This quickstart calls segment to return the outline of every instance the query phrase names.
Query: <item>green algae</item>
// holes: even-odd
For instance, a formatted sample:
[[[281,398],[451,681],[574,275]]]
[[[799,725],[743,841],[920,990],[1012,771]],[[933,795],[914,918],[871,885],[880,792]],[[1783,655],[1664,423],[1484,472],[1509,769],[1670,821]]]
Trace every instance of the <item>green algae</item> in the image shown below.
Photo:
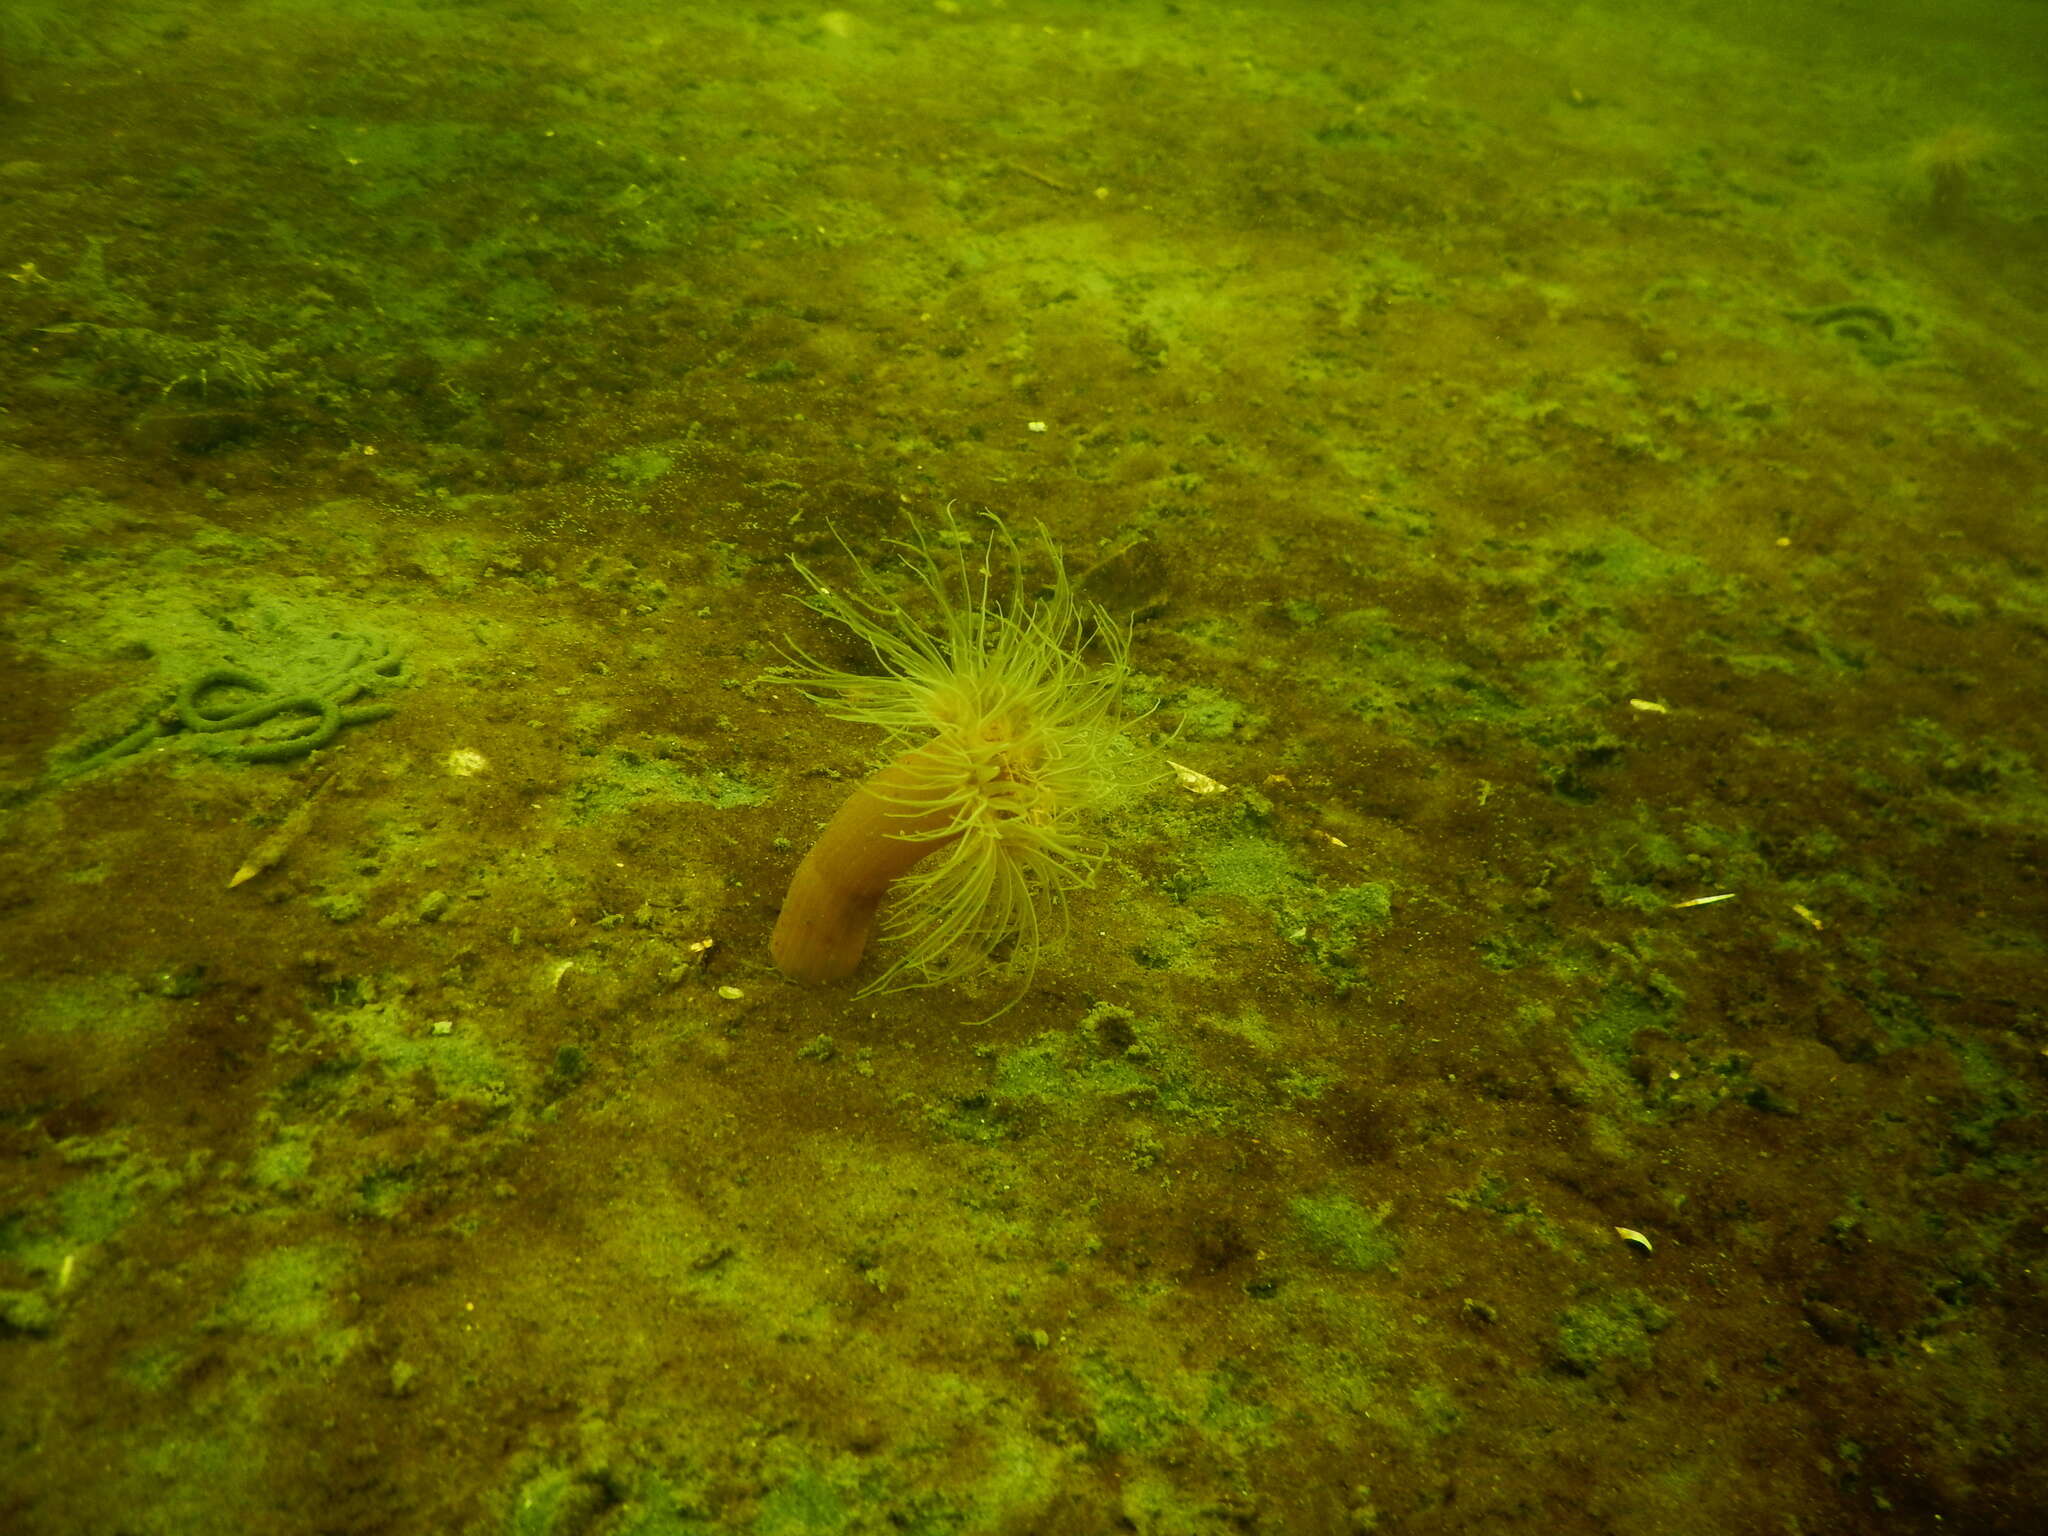
[[[1400,1245],[1386,1229],[1386,1220],[1392,1209],[1391,1202],[1370,1210],[1341,1192],[1296,1196],[1287,1207],[1311,1249],[1321,1258],[1339,1268],[1361,1273],[1393,1268],[1400,1258]]]
[[[1639,1289],[1631,1287],[1563,1310],[1557,1318],[1554,1346],[1557,1362],[1574,1375],[1608,1383],[1649,1369],[1653,1363],[1654,1336],[1669,1328],[1676,1316]]]
[[[731,810],[765,804],[773,794],[773,785],[743,768],[691,767],[624,748],[609,751],[570,787],[565,800],[565,816],[570,825],[581,825],[655,805],[668,804],[700,805],[718,810]]]

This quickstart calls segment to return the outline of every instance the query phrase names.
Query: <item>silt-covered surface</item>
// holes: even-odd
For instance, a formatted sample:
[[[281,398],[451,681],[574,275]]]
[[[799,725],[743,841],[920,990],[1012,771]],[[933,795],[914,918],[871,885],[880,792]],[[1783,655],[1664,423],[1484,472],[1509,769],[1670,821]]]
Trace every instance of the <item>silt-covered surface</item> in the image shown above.
[[[2042,15],[2023,3],[1757,13],[1735,6],[886,4],[831,10],[639,3],[46,6],[21,0],[0,35],[0,1412],[0,1525],[13,1533],[460,1532],[587,1536],[921,1532],[2024,1532],[2048,1500],[2043,1478],[2044,705],[2048,200]],[[877,746],[773,681],[780,638],[845,668],[867,658],[800,603],[790,556],[836,580],[948,506],[1050,531],[1082,595],[1133,621],[1132,730],[1185,768],[1103,826],[1112,856],[1014,1007],[988,983],[866,998],[780,979],[765,950],[783,885]],[[248,753],[291,727],[197,730],[178,709],[248,701],[220,669],[362,712],[303,757]]]

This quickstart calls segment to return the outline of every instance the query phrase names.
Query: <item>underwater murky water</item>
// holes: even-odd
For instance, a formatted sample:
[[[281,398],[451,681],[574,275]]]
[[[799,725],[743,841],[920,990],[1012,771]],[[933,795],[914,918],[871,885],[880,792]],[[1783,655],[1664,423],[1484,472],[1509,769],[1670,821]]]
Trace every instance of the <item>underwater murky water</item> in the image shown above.
[[[1086,1533],[2032,1531],[2043,1486],[2044,747],[2048,22],[2039,5],[1243,4],[948,0],[815,10],[648,0],[12,3],[0,23],[0,1526],[12,1533]],[[823,961],[771,937],[787,892],[861,941]]]

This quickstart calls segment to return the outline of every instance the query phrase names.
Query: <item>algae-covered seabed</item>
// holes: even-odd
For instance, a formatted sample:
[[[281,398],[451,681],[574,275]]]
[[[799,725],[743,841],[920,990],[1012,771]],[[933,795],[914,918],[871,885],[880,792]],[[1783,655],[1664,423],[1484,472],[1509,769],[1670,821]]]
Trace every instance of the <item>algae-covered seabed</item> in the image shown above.
[[[6,684],[0,714],[0,1525],[11,1533],[1694,1532],[2023,1531],[2043,1506],[2044,745],[2048,26],[2038,5],[1093,4],[986,0],[854,6],[179,3],[6,10],[0,142],[0,490]],[[1133,618],[1137,729],[1224,791],[1166,782],[1107,826],[1113,858],[1015,1008],[999,984],[866,999],[780,980],[765,942],[792,865],[877,747],[769,680],[781,635],[837,666],[863,658],[798,604],[791,553],[835,580],[947,506],[1050,529],[1087,596]],[[366,699],[395,706],[297,761],[245,761],[164,711],[220,666],[297,689],[390,649]]]

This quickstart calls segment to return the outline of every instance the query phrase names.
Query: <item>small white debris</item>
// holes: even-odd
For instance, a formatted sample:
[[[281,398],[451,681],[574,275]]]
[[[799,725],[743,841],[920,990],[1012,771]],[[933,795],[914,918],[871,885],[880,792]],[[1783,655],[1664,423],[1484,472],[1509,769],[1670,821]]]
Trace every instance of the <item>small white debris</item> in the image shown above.
[[[1737,893],[1721,893],[1712,895],[1697,897],[1682,901],[1673,904],[1673,910],[1707,905],[1734,899]]]
[[[1669,710],[1666,705],[1654,701],[1638,698],[1630,698],[1628,702],[1630,707],[1638,711],[1662,714],[1668,714]]]
[[[454,1027],[453,1020],[433,1020],[429,1025],[430,1035],[437,1037],[444,1037],[452,1034]]]
[[[745,997],[742,988],[730,985],[722,985],[717,988],[717,995],[724,1000],[736,1001]]]
[[[1168,760],[1168,765],[1174,772],[1181,787],[1193,794],[1206,795],[1222,792],[1228,789],[1226,785],[1190,767]]]
[[[443,760],[446,772],[452,776],[461,777],[477,776],[488,768],[487,760],[480,752],[465,748],[458,748],[450,751]]]
[[[1026,424],[1027,430],[1033,433],[1044,433],[1048,430],[1046,422],[1042,421],[1031,421]]]
[[[1640,1246],[1645,1253],[1653,1252],[1651,1240],[1643,1233],[1634,1229],[1617,1226],[1612,1229],[1617,1236],[1626,1242]]]

